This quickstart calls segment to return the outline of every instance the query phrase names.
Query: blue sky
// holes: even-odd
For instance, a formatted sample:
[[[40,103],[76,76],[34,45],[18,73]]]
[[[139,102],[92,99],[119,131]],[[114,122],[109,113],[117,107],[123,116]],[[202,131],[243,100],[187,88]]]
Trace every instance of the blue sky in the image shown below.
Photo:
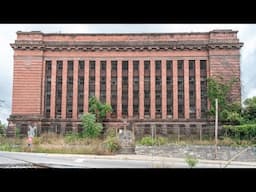
[[[239,31],[238,33],[238,37],[244,44],[244,46],[241,50],[241,73],[242,99],[248,98],[256,95],[256,74],[256,70],[254,66],[256,59],[256,24],[0,24],[0,100],[4,100],[0,107],[0,120],[5,123],[7,123],[7,119],[11,112],[12,83],[13,73],[13,51],[9,44],[14,42],[16,38],[16,31],[41,31],[47,33],[146,33],[163,32],[167,33],[178,32],[205,32],[216,29],[230,29]]]

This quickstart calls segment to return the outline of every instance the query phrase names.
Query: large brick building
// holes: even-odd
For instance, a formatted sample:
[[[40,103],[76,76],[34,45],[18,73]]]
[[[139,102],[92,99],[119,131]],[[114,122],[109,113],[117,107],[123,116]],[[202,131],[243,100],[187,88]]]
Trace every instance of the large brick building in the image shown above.
[[[203,126],[206,122],[205,114],[209,105],[206,94],[207,88],[207,77],[219,75],[228,80],[232,77],[237,77],[239,80],[233,88],[232,93],[233,99],[240,101],[241,97],[240,88],[240,49],[243,45],[237,37],[237,31],[227,30],[214,30],[209,32],[197,33],[153,33],[131,34],[78,34],[44,33],[38,31],[28,32],[17,32],[17,40],[11,46],[14,50],[14,66],[12,112],[9,121],[12,127],[16,126],[25,129],[29,123],[35,122],[40,130],[51,129],[59,133],[72,130],[79,130],[79,116],[88,111],[88,101],[91,96],[95,96],[101,100],[112,105],[113,113],[107,117],[106,124],[119,127],[126,121],[138,127],[153,124],[164,127],[173,126]]]

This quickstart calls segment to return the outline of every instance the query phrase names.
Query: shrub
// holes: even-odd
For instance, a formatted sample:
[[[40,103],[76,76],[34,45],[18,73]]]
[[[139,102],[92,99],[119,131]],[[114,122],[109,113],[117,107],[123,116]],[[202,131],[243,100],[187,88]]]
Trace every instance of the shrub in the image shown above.
[[[168,143],[167,138],[161,137],[159,137],[152,139],[152,137],[148,136],[144,137],[143,137],[139,143],[143,145],[151,146],[154,145],[163,145],[167,143],[167,141]]]
[[[223,127],[225,136],[230,137],[236,139],[252,139],[256,137],[256,124],[246,124],[242,125],[235,125],[237,126],[229,125],[224,125]]]
[[[119,150],[120,149],[120,145],[117,138],[115,137],[108,137],[103,143],[104,148],[105,148],[109,151],[111,152],[115,152]]]
[[[1,135],[5,136],[6,126],[5,125],[1,123],[1,120],[0,122],[0,137]]]
[[[154,139],[151,138],[153,137],[145,136],[147,137],[143,137],[140,142],[140,144],[150,146],[157,144],[156,143]]]
[[[82,115],[81,119],[82,121],[82,125],[84,129],[82,132],[82,136],[85,137],[94,138],[99,137],[102,131],[103,127],[101,123],[97,123],[96,121],[96,117],[95,114],[92,114],[88,113],[83,115]]]
[[[198,161],[195,157],[189,156],[187,156],[185,162],[186,160],[186,162],[190,168],[191,168],[195,167],[198,162]]]

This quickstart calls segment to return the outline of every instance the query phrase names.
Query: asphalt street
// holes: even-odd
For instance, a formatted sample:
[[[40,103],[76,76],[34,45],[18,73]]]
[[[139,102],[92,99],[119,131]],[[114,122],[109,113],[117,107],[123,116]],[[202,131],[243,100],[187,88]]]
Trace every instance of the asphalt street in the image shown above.
[[[189,168],[188,164],[186,163],[185,159],[179,158],[170,158],[153,156],[139,155],[113,155],[109,156],[87,155],[60,154],[35,153],[15,152],[0,152],[0,168],[24,168],[22,167],[31,168],[72,168]],[[206,160],[201,160],[199,159],[197,164],[196,164],[195,168],[256,168],[256,162],[239,162],[235,161],[231,162],[224,161]]]

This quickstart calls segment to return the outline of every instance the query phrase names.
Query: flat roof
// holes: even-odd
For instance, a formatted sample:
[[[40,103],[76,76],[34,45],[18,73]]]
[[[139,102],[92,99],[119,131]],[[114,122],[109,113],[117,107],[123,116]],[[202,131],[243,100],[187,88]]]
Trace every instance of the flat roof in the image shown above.
[[[63,33],[59,32],[53,33],[44,33],[40,31],[31,31],[29,32],[17,31],[17,34],[42,34],[47,36],[48,35],[61,35],[65,36],[67,35],[71,36],[78,35],[82,35],[87,36],[85,35],[92,36],[102,35],[107,36],[112,36],[119,35],[117,36],[134,35],[180,35],[197,34],[201,34],[218,33],[236,33],[239,31],[234,31],[230,29],[221,29],[219,30],[214,30],[207,32],[184,32],[166,33],[127,33],[129,32],[125,33]]]

